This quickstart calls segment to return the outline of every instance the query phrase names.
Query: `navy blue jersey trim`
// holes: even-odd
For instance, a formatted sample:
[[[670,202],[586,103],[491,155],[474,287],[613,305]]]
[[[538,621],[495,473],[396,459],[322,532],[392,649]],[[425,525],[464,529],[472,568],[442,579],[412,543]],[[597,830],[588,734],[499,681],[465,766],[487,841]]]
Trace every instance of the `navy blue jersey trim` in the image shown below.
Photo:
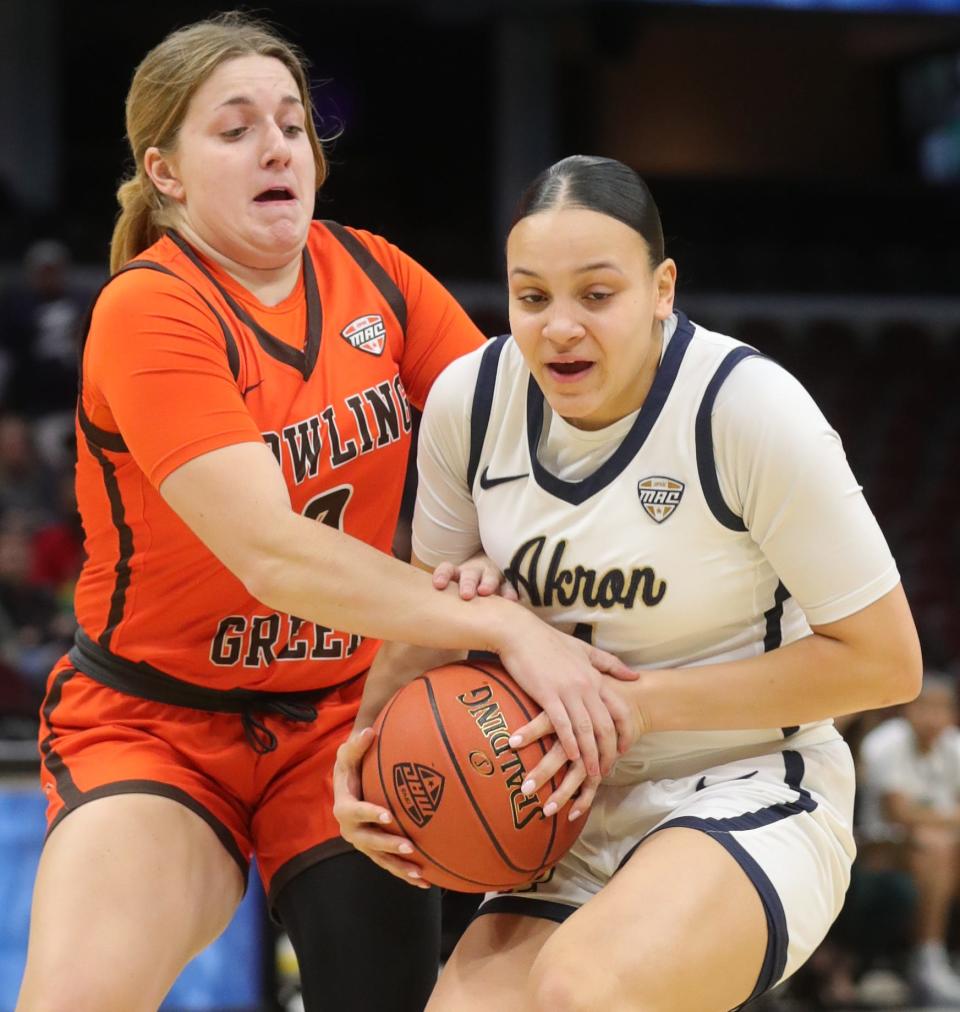
[[[533,377],[529,378],[527,394],[527,432],[532,472],[541,488],[558,498],[573,505],[579,505],[607,486],[619,476],[640,450],[661,413],[675,381],[685,354],[694,334],[694,327],[684,314],[677,311],[678,326],[668,344],[651,388],[632,427],[614,453],[592,474],[579,481],[571,482],[563,480],[550,473],[539,461],[537,451],[542,434],[544,417],[544,396]]]
[[[470,426],[470,449],[466,479],[468,489],[472,491],[488,426],[495,389],[499,360],[504,347],[511,335],[502,335],[490,340],[482,353],[472,404]]]
[[[497,896],[482,904],[475,913],[472,919],[488,914],[515,914],[540,918],[562,923],[578,909],[576,906],[553,901],[537,900],[526,897],[513,895]]]
[[[782,642],[782,620],[784,603],[792,596],[781,581],[777,585],[774,596],[774,604],[764,614],[766,629],[764,640],[764,652],[769,652],[781,646]]]
[[[763,962],[754,988],[746,1001],[749,1002],[763,994],[776,984],[783,975],[787,961],[789,934],[784,908],[774,885],[758,863],[740,843],[728,835],[713,837],[739,864],[754,886],[761,900],[767,925],[767,941]]]
[[[757,982],[747,1002],[762,994],[779,981],[786,967],[789,934],[782,902],[772,882],[759,864],[731,834],[763,827],[804,812],[813,812],[818,805],[802,785],[805,768],[803,757],[798,751],[786,750],[782,753],[784,764],[784,783],[798,794],[796,801],[775,804],[755,812],[728,818],[682,816],[657,826],[629,851],[620,863],[617,870],[623,867],[645,840],[657,832],[670,828],[689,828],[708,834],[734,857],[757,890],[764,908],[768,930],[767,948]]]
[[[339,223],[323,219],[322,223],[333,236],[345,249],[367,275],[389,304],[404,333],[407,325],[407,306],[405,298],[397,285],[384,268],[362,242]]]
[[[218,291],[233,313],[253,334],[263,351],[276,360],[297,370],[306,381],[312,373],[319,354],[323,322],[323,314],[312,258],[307,248],[303,250],[302,257],[304,284],[307,307],[304,347],[302,351],[287,344],[273,335],[252,318],[221,285],[187,242],[172,229],[165,233]]]
[[[761,828],[790,817],[815,810],[819,805],[801,784],[805,769],[805,765],[801,753],[791,750],[781,752],[785,770],[784,783],[799,795],[796,800],[773,804],[759,810],[725,818],[707,817],[681,817],[667,822],[655,828],[652,832],[673,826],[696,824],[692,826],[710,834],[738,832]],[[618,866],[618,870],[623,867],[650,834],[646,835],[629,850]]]
[[[774,604],[764,614],[766,629],[764,641],[764,652],[769,652],[780,647],[782,643],[782,620],[784,603],[791,597],[790,593],[780,580],[776,588],[774,596]],[[780,728],[785,739],[799,731],[799,725],[794,725]]]
[[[760,352],[748,346],[741,346],[730,351],[722,361],[708,385],[697,413],[695,428],[696,454],[699,479],[707,503],[716,519],[727,528],[739,532],[747,531],[742,519],[729,509],[721,493],[714,454],[712,432],[712,411],[721,386],[733,368],[746,358],[760,356]]]

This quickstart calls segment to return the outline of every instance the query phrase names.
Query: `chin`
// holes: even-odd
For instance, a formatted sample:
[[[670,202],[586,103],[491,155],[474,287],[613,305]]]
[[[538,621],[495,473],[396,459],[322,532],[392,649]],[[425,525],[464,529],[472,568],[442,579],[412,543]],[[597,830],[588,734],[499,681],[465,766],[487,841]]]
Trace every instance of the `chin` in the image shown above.
[[[307,241],[309,222],[304,225],[289,223],[290,227],[278,228],[273,226],[266,233],[260,232],[249,239],[249,247],[256,266],[266,269],[278,268],[284,266],[294,257],[299,256]]]

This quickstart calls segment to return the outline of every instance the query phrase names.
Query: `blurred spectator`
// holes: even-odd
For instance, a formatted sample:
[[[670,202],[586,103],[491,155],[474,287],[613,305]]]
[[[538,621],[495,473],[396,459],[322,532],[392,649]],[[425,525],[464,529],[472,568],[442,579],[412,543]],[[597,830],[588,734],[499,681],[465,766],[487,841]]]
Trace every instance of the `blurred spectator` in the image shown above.
[[[45,588],[30,583],[31,551],[30,539],[26,526],[8,516],[0,528],[0,658],[20,676],[27,691],[39,703],[46,677],[57,658],[69,647],[75,627],[72,613],[60,605],[54,595]]]
[[[920,696],[903,708],[902,715],[885,721],[865,736],[861,745],[862,833],[866,846],[885,847],[899,856],[916,889],[917,903],[909,976],[920,1000],[960,1008],[960,978],[951,967],[946,942],[950,915],[958,884],[958,843],[960,839],[960,730],[957,726],[956,682],[944,674],[927,672]]]
[[[32,528],[54,520],[57,483],[56,474],[37,452],[30,424],[21,416],[13,413],[0,416],[0,516],[15,512]]]
[[[72,420],[76,397],[78,332],[91,294],[73,289],[69,282],[70,256],[67,247],[57,240],[47,239],[34,243],[25,252],[22,278],[8,288],[0,302],[0,346],[7,360],[5,388],[0,394],[3,403],[36,422],[40,450],[54,464],[64,463],[71,455]]]
[[[74,474],[70,471],[58,476],[56,513],[49,523],[43,525],[32,534],[31,545],[30,583],[45,587],[54,593],[65,608],[71,608],[73,591],[83,560],[83,530],[76,502]]]

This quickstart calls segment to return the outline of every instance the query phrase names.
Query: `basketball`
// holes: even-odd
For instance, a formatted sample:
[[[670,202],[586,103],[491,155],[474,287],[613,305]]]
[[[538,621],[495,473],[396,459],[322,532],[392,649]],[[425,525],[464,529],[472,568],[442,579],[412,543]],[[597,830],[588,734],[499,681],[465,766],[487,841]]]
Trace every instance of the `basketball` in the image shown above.
[[[374,726],[377,738],[362,762],[362,787],[364,799],[387,808],[395,818],[392,826],[415,846],[426,882],[463,892],[483,892],[526,885],[541,876],[571,847],[586,819],[569,822],[569,803],[552,816],[545,818],[541,809],[562,779],[566,766],[535,795],[524,796],[520,786],[556,740],[550,736],[516,750],[508,745],[509,736],[539,713],[540,708],[497,663],[465,661],[430,669],[397,692],[383,709]]]

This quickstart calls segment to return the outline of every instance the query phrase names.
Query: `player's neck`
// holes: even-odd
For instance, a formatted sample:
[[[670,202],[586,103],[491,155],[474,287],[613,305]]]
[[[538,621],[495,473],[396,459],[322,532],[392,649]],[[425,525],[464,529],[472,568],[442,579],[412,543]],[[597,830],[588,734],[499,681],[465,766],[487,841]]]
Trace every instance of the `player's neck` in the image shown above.
[[[181,223],[177,229],[187,242],[206,258],[216,264],[266,306],[274,306],[286,299],[296,286],[300,273],[302,258],[299,253],[287,263],[275,268],[258,268],[231,259],[207,243],[188,225]]]

